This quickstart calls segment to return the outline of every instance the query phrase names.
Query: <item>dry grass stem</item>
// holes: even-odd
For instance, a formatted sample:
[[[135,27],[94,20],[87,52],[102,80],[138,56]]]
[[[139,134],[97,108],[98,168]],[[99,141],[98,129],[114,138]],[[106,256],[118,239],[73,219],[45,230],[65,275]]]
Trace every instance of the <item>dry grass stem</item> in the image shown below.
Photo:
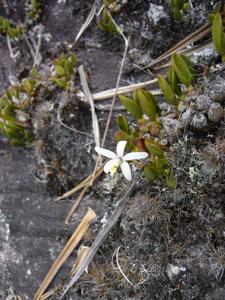
[[[208,43],[194,47],[190,49],[184,49],[177,52],[184,54],[189,57],[191,57],[202,50],[206,49],[207,48],[213,48],[213,44],[212,42],[208,42]],[[171,64],[171,59],[167,62],[154,67],[153,69],[154,71],[158,71],[162,69],[169,68]]]
[[[26,33],[23,33],[23,37],[30,51],[31,56],[32,56],[34,60],[35,58],[35,52],[31,43],[28,38]]]
[[[69,191],[65,193],[56,200],[61,200],[66,198],[70,196],[76,192],[77,192],[86,186],[90,186],[90,185],[92,178],[93,175],[92,174],[90,175],[79,184]],[[100,167],[97,170],[94,178],[95,180],[102,174],[104,165]]]
[[[64,263],[71,254],[74,249],[87,231],[90,222],[96,218],[96,214],[93,210],[89,208],[88,211],[81,221],[79,225],[57,258],[53,264],[34,297],[33,300],[40,300],[40,298],[55,276]]]
[[[89,187],[87,184],[87,187],[86,185],[80,193],[78,197],[73,205],[70,210],[66,217],[64,223],[65,221],[65,224],[69,225],[70,220],[76,209],[80,203],[83,198]]]
[[[80,266],[88,252],[89,252],[90,248],[91,247],[83,246],[82,244],[78,250],[78,252],[76,260],[74,264],[70,273],[70,276],[73,276],[76,272]]]
[[[19,53],[14,54],[12,47],[11,41],[9,36],[7,34],[6,38],[7,44],[9,51],[10,57],[14,60],[12,61],[16,62],[16,58],[18,54]]]
[[[117,29],[118,33],[119,32],[123,39],[125,44],[125,47],[122,60],[121,63],[119,72],[116,84],[115,93],[114,93],[112,101],[110,110],[107,121],[105,129],[102,140],[101,146],[104,147],[105,142],[108,131],[110,124],[112,116],[113,108],[115,104],[117,94],[121,78],[128,50],[130,37],[126,38],[119,26],[116,23],[112,17],[109,11],[108,10],[109,17],[110,15],[111,20]]]
[[[72,44],[71,48],[73,48],[78,41],[82,35],[86,30],[89,26],[93,19],[96,13],[97,8],[97,4],[96,1],[95,1],[87,18],[80,29],[73,43]]]
[[[93,99],[96,101],[100,101],[105,100],[111,98],[116,94],[117,95],[127,94],[132,92],[138,89],[145,88],[146,88],[149,86],[151,86],[157,83],[157,79],[154,79],[152,80],[140,83],[134,84],[127,86],[120,87],[117,89],[115,88],[101,92],[92,94]],[[158,94],[159,92],[157,89],[155,92],[156,93]],[[154,91],[152,92],[154,93]]]
[[[97,116],[95,112],[95,108],[93,99],[87,82],[86,77],[84,70],[84,66],[82,64],[78,69],[78,70],[80,77],[81,84],[83,88],[84,95],[86,99],[86,101],[90,104],[92,117],[92,123],[94,138],[96,146],[100,147],[100,133],[98,120]]]
[[[115,255],[116,259],[116,263],[117,267],[114,266],[114,263],[113,265],[114,269],[118,269],[126,281],[133,287],[135,287],[135,286],[128,278],[123,271],[119,263],[119,251],[121,247],[120,245],[115,251],[113,255],[112,262]]]
[[[152,67],[158,63],[172,55],[174,53],[186,47],[186,46],[195,42],[206,36],[211,30],[211,26],[208,22],[207,24],[201,27],[197,30],[189,35],[183,39],[173,47],[171,48],[160,56],[145,67],[144,68],[144,69]]]
[[[38,35],[38,40],[35,54],[33,66],[34,67],[38,66],[41,62],[42,58],[40,54],[41,43],[42,41],[42,35],[43,27],[44,26],[40,25]]]
[[[67,292],[77,281],[83,273],[87,268],[105,239],[112,228],[115,225],[119,218],[122,213],[128,199],[136,183],[138,176],[134,177],[128,189],[124,195],[119,201],[116,207],[109,218],[106,224],[100,230],[97,236],[91,246],[90,249],[81,264],[76,273],[75,273],[70,281],[66,287],[60,298],[61,300]]]

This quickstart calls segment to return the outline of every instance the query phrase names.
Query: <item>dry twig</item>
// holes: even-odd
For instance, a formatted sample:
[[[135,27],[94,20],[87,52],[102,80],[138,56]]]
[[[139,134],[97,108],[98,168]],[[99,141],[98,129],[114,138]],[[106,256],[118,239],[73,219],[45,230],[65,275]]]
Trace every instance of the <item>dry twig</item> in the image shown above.
[[[97,9],[97,1],[95,1],[88,16],[86,20],[83,24],[76,37],[73,43],[72,44],[71,48],[73,48],[82,35],[88,27],[92,21],[96,13]]]
[[[81,85],[82,85],[85,97],[88,103],[90,104],[92,116],[92,123],[94,138],[96,146],[100,146],[100,133],[98,121],[97,114],[96,116],[95,110],[94,103],[91,92],[90,91],[86,78],[83,65],[81,65],[78,69],[78,70],[80,77]]]
[[[39,300],[42,295],[53,279],[66,260],[80,241],[86,232],[91,221],[96,218],[96,214],[93,210],[89,208],[88,211],[71,237],[53,264],[49,271],[38,290],[35,295],[33,300]]]
[[[145,82],[134,84],[127,86],[120,87],[117,89],[115,88],[101,92],[96,93],[92,94],[93,99],[96,101],[104,100],[112,98],[115,94],[120,95],[130,93],[138,89],[145,88],[149,86],[155,85],[157,83],[157,79],[153,79]],[[155,90],[157,91],[153,91],[153,94],[159,94],[159,90]]]
[[[78,280],[83,273],[88,267],[90,263],[105,239],[112,228],[115,225],[123,211],[123,210],[130,195],[133,190],[138,177],[138,176],[134,177],[127,191],[124,195],[119,201],[116,207],[113,212],[109,218],[107,223],[102,228],[99,232],[97,236],[91,246],[87,254],[81,264],[79,268],[66,287],[61,296],[60,298],[61,300],[68,291]]]

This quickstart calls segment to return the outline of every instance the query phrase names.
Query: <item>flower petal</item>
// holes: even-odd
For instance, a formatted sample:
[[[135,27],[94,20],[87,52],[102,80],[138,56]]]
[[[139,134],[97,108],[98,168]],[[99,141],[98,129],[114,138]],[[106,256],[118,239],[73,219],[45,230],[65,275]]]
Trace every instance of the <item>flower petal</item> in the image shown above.
[[[127,180],[131,181],[132,177],[131,171],[131,167],[129,165],[126,161],[123,161],[121,165],[120,165],[122,172],[124,176]]]
[[[112,159],[108,161],[104,166],[104,171],[105,173],[109,173],[111,168],[112,168],[112,167],[117,161],[117,159]]]
[[[115,153],[109,150],[103,148],[97,147],[95,147],[95,151],[99,154],[108,158],[109,158],[113,159],[117,157]]]
[[[125,148],[127,143],[127,141],[119,141],[117,144],[117,156],[121,158],[123,157]]]
[[[135,160],[144,159],[148,157],[148,153],[146,152],[133,152],[126,154],[123,158],[124,162],[125,161]]]

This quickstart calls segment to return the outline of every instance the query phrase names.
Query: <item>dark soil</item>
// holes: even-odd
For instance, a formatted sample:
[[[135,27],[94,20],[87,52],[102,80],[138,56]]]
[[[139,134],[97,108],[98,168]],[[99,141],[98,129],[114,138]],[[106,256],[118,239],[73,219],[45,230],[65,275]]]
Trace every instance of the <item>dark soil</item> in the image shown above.
[[[125,299],[129,300],[150,299],[188,299],[225,300],[225,242],[224,194],[225,190],[225,155],[224,134],[225,124],[223,119],[220,124],[209,124],[207,131],[193,131],[191,125],[171,147],[169,155],[177,175],[177,188],[172,191],[164,187],[161,183],[154,185],[141,178],[122,216],[95,257],[89,268],[89,273],[82,276],[79,282],[64,299]],[[96,182],[74,215],[70,226],[64,225],[64,220],[73,201],[55,201],[56,197],[74,186],[93,171],[96,157],[92,135],[91,114],[88,105],[76,97],[75,92],[80,86],[77,78],[73,90],[67,94],[56,88],[43,90],[34,102],[31,111],[31,119],[34,143],[31,149],[22,149],[12,148],[6,139],[0,138],[0,163],[1,170],[0,183],[0,299],[4,300],[18,294],[24,299],[31,299],[54,261],[89,207],[93,208],[98,216],[85,239],[85,244],[90,245],[102,223],[106,212],[110,214],[118,199],[128,186],[119,174],[111,181],[104,175]],[[171,47],[188,34],[206,23],[208,13],[217,1],[193,1],[194,9],[189,11],[181,23],[177,23],[172,19],[170,7],[166,1],[135,0],[129,2],[115,18],[116,22],[124,29],[124,33],[131,38],[127,59],[121,85],[148,80],[153,76],[141,71],[136,66],[142,67]],[[115,87],[124,48],[124,41],[119,37],[100,32],[96,20],[90,25],[75,48],[79,63],[86,66],[91,92],[98,92]],[[68,1],[58,4],[56,0],[42,1],[43,9],[40,21],[44,28],[44,36],[41,49],[42,61],[40,72],[44,73],[49,67],[51,61],[67,50],[88,15],[93,1]],[[9,86],[13,75],[21,80],[27,76],[32,65],[33,61],[26,43],[22,40],[14,45],[20,53],[16,63],[10,58],[5,36],[0,36],[0,94]],[[221,103],[224,110],[224,67],[220,64],[208,75],[194,97],[204,94]],[[9,15],[0,2],[0,14],[22,24],[25,20],[24,1],[20,1],[7,1]],[[66,277],[75,259],[73,254],[50,287],[60,283],[64,286]],[[112,124],[106,144],[111,148],[115,147],[113,135],[116,126]],[[104,130],[108,112],[98,111],[102,134]],[[60,108],[61,118],[66,125],[84,132],[89,135],[76,133],[61,125],[57,117]],[[116,265],[115,251],[119,247],[118,258],[121,268],[129,280],[126,280]],[[35,37],[34,23],[30,28],[30,34]],[[60,299],[58,293],[50,299]],[[46,37],[52,35],[49,42]]]

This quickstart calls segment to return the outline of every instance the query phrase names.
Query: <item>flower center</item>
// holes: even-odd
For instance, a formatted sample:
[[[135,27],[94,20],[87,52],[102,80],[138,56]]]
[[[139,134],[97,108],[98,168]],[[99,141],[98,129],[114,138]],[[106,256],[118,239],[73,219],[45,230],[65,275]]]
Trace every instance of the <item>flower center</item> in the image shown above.
[[[116,159],[112,166],[111,165],[110,171],[109,171],[111,176],[113,176],[116,172],[118,168],[121,163],[121,160],[120,159]]]

